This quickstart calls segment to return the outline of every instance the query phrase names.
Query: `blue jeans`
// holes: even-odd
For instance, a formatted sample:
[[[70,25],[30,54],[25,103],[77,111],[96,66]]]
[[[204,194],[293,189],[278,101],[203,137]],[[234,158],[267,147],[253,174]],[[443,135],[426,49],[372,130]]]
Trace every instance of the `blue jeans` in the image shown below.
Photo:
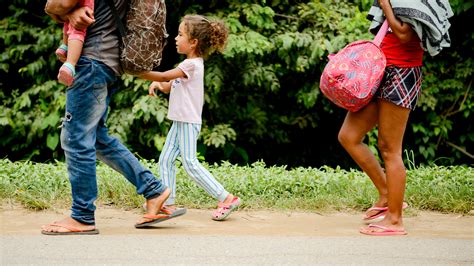
[[[69,178],[72,190],[72,218],[82,223],[91,225],[95,224],[94,212],[95,208],[94,202],[97,197],[98,190],[96,176],[96,159],[99,159],[126,177],[136,188],[137,193],[143,195],[147,200],[158,196],[167,188],[149,170],[144,168],[130,151],[114,137],[109,136],[106,121],[108,106],[113,89],[116,84],[117,78],[112,70],[103,63],[82,56],[76,66],[76,74],[74,84],[66,90],[66,114],[63,120],[61,136],[61,145],[65,153]]]

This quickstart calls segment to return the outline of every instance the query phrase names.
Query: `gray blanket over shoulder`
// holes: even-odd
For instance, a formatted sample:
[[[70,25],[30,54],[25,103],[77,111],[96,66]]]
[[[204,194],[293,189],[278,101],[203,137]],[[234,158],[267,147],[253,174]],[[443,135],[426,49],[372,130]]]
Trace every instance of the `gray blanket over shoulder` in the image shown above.
[[[448,31],[451,25],[447,19],[454,15],[448,0],[391,0],[392,9],[397,17],[404,22],[411,24],[422,42],[423,49],[433,56],[437,55],[444,47],[449,47],[451,43]],[[383,11],[380,7],[377,0],[374,0],[373,5],[369,11],[367,18],[372,21],[369,30],[375,34],[385,19]]]

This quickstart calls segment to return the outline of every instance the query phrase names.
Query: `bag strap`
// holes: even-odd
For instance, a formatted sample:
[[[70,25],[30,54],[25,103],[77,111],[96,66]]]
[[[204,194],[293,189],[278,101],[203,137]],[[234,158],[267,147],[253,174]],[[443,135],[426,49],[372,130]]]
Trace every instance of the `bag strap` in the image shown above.
[[[388,22],[386,19],[380,28],[377,34],[373,40],[373,41],[377,46],[381,46],[380,45],[388,30]]]
[[[118,14],[118,12],[115,6],[115,4],[113,0],[106,0],[106,1],[109,6],[114,17],[115,18],[117,27],[119,31],[119,36],[122,42],[123,42],[123,37],[126,36],[125,27],[120,18]]]

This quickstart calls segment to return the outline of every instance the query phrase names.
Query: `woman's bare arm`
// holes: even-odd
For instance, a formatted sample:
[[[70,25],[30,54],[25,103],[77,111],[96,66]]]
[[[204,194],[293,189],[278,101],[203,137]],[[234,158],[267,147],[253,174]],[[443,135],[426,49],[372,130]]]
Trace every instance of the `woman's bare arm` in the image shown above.
[[[411,40],[415,33],[410,24],[406,23],[405,23],[397,18],[394,14],[393,10],[391,6],[390,0],[378,0],[379,4],[381,7],[384,13],[389,25],[393,32],[402,43],[405,43]]]

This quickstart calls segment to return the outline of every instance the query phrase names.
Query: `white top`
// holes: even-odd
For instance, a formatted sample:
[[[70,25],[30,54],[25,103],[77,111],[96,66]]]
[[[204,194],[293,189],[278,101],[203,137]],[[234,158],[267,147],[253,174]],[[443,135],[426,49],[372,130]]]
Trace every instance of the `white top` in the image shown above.
[[[180,78],[173,80],[170,93],[168,113],[168,119],[175,121],[202,124],[201,116],[204,102],[204,64],[202,58],[194,58],[190,59],[186,59],[177,66],[185,73],[186,77]]]

